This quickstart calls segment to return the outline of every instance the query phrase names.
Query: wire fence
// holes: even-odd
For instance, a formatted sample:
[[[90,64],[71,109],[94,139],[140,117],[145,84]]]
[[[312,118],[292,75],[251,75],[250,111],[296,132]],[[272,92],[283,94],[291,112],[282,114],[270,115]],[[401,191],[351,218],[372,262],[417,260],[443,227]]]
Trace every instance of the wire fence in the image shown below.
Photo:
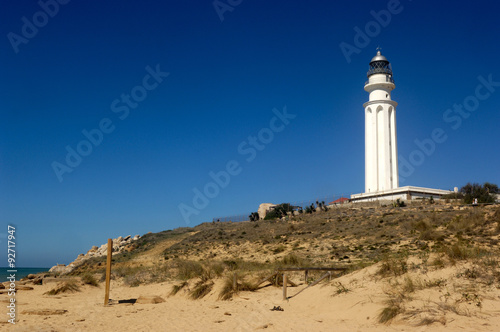
[[[289,203],[292,210],[296,211],[301,209],[305,211],[309,207],[313,204],[315,208],[320,204],[324,204],[325,206],[332,205],[341,205],[350,202],[351,194],[338,194],[334,195],[319,196],[313,199],[300,201],[282,202],[276,204]],[[245,213],[242,214],[218,217],[213,218],[212,222],[237,222],[246,221],[250,220],[250,215],[254,212],[258,211],[258,205],[254,211]],[[411,205],[418,204],[422,201],[418,199],[411,199],[406,203]],[[500,204],[500,193],[496,202],[494,203],[489,203],[485,204],[481,203],[477,205]],[[365,203],[364,204],[376,203],[381,204],[388,204],[378,200]],[[462,206],[475,206],[472,204],[462,204]],[[393,197],[389,200],[395,201]]]
[[[247,212],[249,213],[244,214],[228,216],[221,217],[217,217],[213,218],[213,222],[236,222],[247,221],[249,220],[249,216],[251,213],[252,212]]]
[[[331,195],[319,196],[313,199],[300,201],[282,202],[277,204],[285,203],[289,203],[294,211],[300,209],[304,210],[308,207],[312,205],[316,206],[319,204],[329,205],[334,204],[341,204],[345,201],[341,199],[346,198],[350,200],[351,194],[337,194]],[[215,222],[235,222],[246,221],[250,220],[249,216],[250,216],[252,212],[258,212],[258,205],[254,211],[242,214],[235,215],[214,217],[212,221]]]

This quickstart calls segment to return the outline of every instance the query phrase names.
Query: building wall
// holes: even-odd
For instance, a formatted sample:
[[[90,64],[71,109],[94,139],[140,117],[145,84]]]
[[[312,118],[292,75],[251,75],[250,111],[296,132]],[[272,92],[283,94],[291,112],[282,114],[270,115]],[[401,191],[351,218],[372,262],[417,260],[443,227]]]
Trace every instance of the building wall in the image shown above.
[[[396,109],[397,103],[391,100],[391,92],[396,86],[388,79],[386,74],[376,74],[370,76],[369,80],[365,86],[365,90],[369,93],[369,102],[364,104],[365,108],[365,193],[371,193],[399,188],[397,152],[396,117]]]

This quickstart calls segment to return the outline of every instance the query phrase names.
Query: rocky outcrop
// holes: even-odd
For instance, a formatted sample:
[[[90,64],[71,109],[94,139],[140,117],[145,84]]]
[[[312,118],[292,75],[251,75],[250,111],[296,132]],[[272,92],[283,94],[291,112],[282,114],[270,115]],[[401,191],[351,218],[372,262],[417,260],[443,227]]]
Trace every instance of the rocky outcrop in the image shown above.
[[[276,204],[267,203],[264,203],[260,204],[258,209],[259,219],[264,219],[267,213],[272,207],[276,206]]]
[[[48,271],[57,274],[66,274],[71,272],[78,266],[84,262],[84,261],[93,257],[99,257],[107,255],[108,244],[106,243],[99,246],[101,247],[94,246],[85,254],[81,254],[71,263],[66,266],[65,264],[59,264],[53,267]],[[140,239],[140,235],[136,235],[133,237],[129,235],[125,237],[120,236],[113,240],[113,248],[112,250],[113,254],[119,253],[130,250],[134,242]]]
[[[58,264],[49,269],[49,272],[57,274],[60,274],[65,272],[67,268],[65,264]]]

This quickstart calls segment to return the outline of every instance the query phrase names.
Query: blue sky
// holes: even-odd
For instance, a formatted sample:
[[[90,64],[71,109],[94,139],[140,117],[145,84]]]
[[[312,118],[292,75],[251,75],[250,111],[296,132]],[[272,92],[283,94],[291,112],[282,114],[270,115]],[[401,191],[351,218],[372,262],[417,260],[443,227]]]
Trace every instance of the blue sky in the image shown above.
[[[495,1],[439,3],[428,1],[244,1],[231,0],[211,1],[40,1],[9,0],[0,2],[0,78],[0,247],[0,266],[6,266],[7,224],[16,226],[17,266],[47,266],[71,262],[77,255],[112,238],[199,224],[215,217],[256,211],[260,202],[293,202],[335,195],[357,193],[364,191],[364,104],[369,96],[363,89],[369,62],[379,45],[392,64],[396,86],[392,96],[397,103],[398,147],[400,157],[413,161],[412,171],[406,174],[403,185],[451,189],[471,181],[500,183],[498,143],[500,88],[498,12],[500,5]],[[419,160],[415,140],[429,140],[434,129],[441,128],[448,138]],[[208,184],[210,198],[192,203],[197,189],[203,192]],[[74,168],[66,162],[68,148],[86,155],[69,159]],[[458,113],[452,107],[463,104],[469,111]],[[84,130],[93,134],[94,144],[83,134]],[[219,174],[219,185],[211,178],[210,173]],[[351,51],[346,58],[341,45]]]

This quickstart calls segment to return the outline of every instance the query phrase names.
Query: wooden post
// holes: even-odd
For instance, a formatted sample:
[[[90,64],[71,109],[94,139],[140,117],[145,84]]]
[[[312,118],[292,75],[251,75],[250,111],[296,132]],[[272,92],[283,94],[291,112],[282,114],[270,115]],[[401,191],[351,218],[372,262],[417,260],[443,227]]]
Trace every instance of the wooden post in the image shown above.
[[[308,270],[305,270],[305,283],[307,286],[308,280]]]
[[[283,274],[283,300],[286,300],[287,298],[287,275],[285,274]]]
[[[233,277],[233,291],[237,291],[237,276],[236,272],[234,272]]]
[[[111,272],[111,265],[112,255],[113,243],[112,239],[108,239],[107,252],[107,261],[106,270],[105,289],[105,293],[104,306],[108,305],[109,299],[110,282]]]

